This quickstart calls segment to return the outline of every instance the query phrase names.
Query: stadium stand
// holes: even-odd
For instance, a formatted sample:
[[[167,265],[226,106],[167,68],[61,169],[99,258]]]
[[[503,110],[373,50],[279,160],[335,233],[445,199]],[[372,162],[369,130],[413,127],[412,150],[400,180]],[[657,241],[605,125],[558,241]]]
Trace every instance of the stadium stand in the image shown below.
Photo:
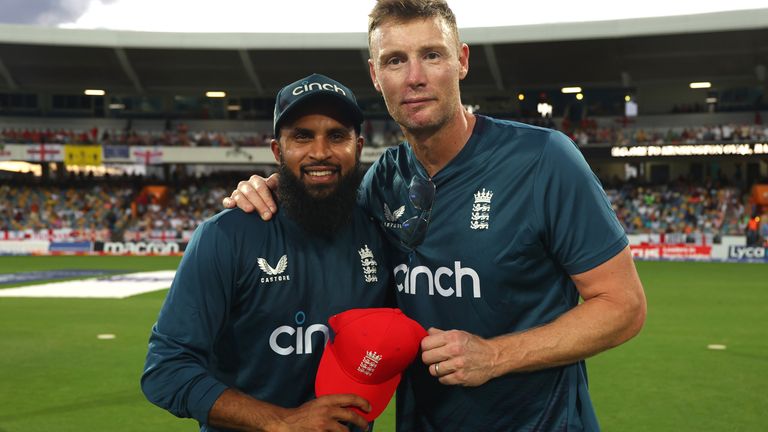
[[[0,131],[0,144],[37,144],[41,143],[64,144],[90,144],[156,146],[207,146],[218,147],[241,146],[268,146],[272,135],[267,128],[263,131],[191,130],[186,123],[180,123],[161,131],[128,129],[103,129],[95,126],[87,130],[57,129],[46,128],[30,129],[9,125]],[[768,124],[730,123],[723,124],[632,127],[619,125],[601,126],[600,123],[616,123],[614,119],[586,119],[573,126],[567,119],[510,119],[566,132],[580,146],[595,144],[622,145],[650,144],[661,145],[744,142],[756,142],[768,140]],[[366,129],[369,136],[375,136],[372,144],[378,146],[394,146],[403,138],[395,127],[371,126]]]
[[[736,187],[697,186],[679,182],[671,185],[637,186],[628,183],[617,189],[608,188],[606,191],[617,214],[627,233],[661,233],[683,235],[684,240],[680,243],[687,243],[690,236],[705,235],[710,236],[710,243],[715,242],[721,235],[743,235],[747,223],[749,207],[746,196]]]
[[[220,197],[250,171],[275,169],[269,146],[273,96],[287,79],[321,71],[351,86],[370,120],[363,126],[368,143],[361,160],[369,164],[386,148],[403,139],[369,80],[365,36],[266,34],[217,35],[124,32],[101,30],[83,32],[0,25],[0,162],[20,162],[36,166],[41,179],[0,171],[0,228],[5,236],[131,241],[185,239],[199,222],[219,210]],[[764,211],[755,208],[750,187],[768,176],[768,78],[763,54],[768,47],[764,10],[557,26],[530,26],[462,30],[462,37],[472,48],[472,70],[462,84],[462,100],[475,112],[561,130],[575,141],[603,183],[628,233],[654,242],[711,244],[729,236],[759,236],[766,223],[753,220]],[[696,91],[687,85],[698,77],[713,81],[710,89]],[[562,93],[562,86],[583,85],[579,95]],[[225,99],[203,96],[211,89],[227,90]],[[104,96],[84,96],[85,89],[104,89]],[[96,165],[89,165],[74,152],[90,156]],[[551,112],[542,117],[541,104]]]
[[[43,182],[31,176],[17,176],[0,184],[0,193],[4,198],[0,203],[0,240],[31,239],[57,241],[117,241],[180,240],[187,241],[198,224],[221,210],[220,203],[226,192],[244,173],[229,173],[184,180],[168,184],[157,179],[134,176],[96,178],[88,175],[72,175],[60,182]]]
[[[169,183],[139,176],[97,179],[87,176],[71,176],[63,183],[40,184],[37,180],[26,177],[0,186],[0,193],[7,198],[0,203],[0,239],[66,239],[74,241],[187,241],[198,224],[220,211],[220,201],[244,173],[229,173]],[[636,184],[632,182],[613,184],[604,182],[611,203],[628,234],[662,233],[666,236],[661,242],[704,244],[720,243],[723,236],[745,236],[753,210],[749,195],[736,186],[717,183],[699,185],[680,180],[668,185]],[[768,239],[761,235],[760,244]],[[762,220],[768,220],[766,213]]]

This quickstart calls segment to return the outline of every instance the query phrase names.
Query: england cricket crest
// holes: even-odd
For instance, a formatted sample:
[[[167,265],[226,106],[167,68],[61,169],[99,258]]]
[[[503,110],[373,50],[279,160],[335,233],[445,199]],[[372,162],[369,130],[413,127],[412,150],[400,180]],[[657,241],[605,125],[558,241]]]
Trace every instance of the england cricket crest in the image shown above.
[[[366,354],[361,361],[357,369],[357,371],[367,376],[371,376],[375,371],[379,363],[382,359],[382,355],[379,354],[375,351],[366,351]]]
[[[374,258],[373,252],[368,248],[367,243],[362,249],[358,250],[360,256],[362,269],[365,281],[368,283],[378,282],[377,273],[377,263]]]
[[[483,189],[474,194],[474,201],[471,215],[470,228],[474,230],[487,230],[489,226],[491,203],[493,192],[484,188]]]

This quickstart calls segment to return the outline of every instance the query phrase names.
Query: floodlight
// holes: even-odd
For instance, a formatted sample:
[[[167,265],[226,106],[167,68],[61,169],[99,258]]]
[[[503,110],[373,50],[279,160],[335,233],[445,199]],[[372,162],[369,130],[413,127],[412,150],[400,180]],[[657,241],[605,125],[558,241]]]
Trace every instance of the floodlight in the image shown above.
[[[711,82],[691,82],[689,85],[691,89],[702,89],[711,88],[712,85]]]
[[[582,92],[582,88],[580,87],[563,87],[561,90],[562,93],[567,94],[571,94],[580,93]]]

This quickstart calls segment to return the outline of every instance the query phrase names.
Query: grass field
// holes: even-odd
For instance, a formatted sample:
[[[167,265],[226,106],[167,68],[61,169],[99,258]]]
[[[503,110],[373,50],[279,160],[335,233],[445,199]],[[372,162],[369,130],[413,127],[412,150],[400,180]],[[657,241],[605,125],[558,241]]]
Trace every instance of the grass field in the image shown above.
[[[592,396],[604,431],[762,431],[768,421],[768,310],[768,265],[752,264],[643,262],[637,264],[648,295],[649,316],[642,334],[631,342],[588,360]],[[40,299],[0,298],[0,432],[71,431],[191,431],[197,428],[195,421],[178,419],[145,401],[139,389],[139,377],[145,356],[148,333],[165,296],[165,290],[121,300],[89,299]],[[179,258],[141,257],[0,257],[0,273],[53,269],[115,269],[143,271],[176,268]],[[391,408],[377,422],[376,431],[394,431]],[[708,350],[707,344],[725,344],[728,349],[721,351]],[[116,334],[115,340],[98,340],[97,334]]]

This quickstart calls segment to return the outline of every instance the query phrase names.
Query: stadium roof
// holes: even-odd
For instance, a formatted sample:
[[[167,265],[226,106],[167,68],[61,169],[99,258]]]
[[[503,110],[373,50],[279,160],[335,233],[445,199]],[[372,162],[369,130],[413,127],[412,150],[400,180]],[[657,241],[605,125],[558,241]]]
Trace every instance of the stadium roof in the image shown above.
[[[0,91],[23,92],[80,92],[85,88],[102,88],[113,94],[195,94],[214,89],[244,96],[271,96],[287,81],[315,72],[325,73],[346,83],[362,95],[374,95],[368,76],[366,35],[362,33],[268,33],[160,33],[102,30],[81,30],[0,24]],[[464,95],[490,96],[525,89],[554,88],[565,85],[601,87],[641,87],[673,82],[687,84],[690,79],[744,85],[765,84],[765,68],[768,64],[768,8],[694,15],[546,25],[461,29],[461,37],[471,46],[470,73],[463,86]]]

